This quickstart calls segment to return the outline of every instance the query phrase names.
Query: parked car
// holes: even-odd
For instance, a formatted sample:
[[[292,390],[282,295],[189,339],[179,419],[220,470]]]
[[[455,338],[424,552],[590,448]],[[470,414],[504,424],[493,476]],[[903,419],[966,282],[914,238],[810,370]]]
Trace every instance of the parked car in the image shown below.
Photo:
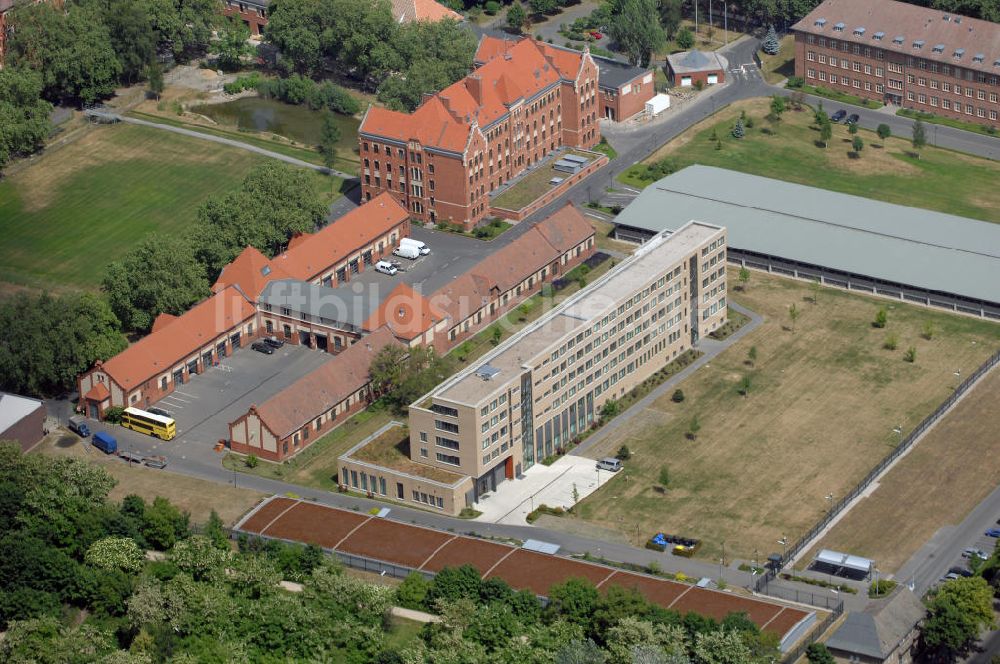
[[[603,38],[603,34],[600,32],[596,31],[592,31],[590,34],[595,40],[599,40]]]
[[[117,450],[117,441],[113,436],[104,431],[93,434],[92,445],[106,454],[114,454]]]
[[[387,275],[394,276],[398,271],[397,267],[391,263],[387,261],[378,261],[375,265],[376,271]]]
[[[951,572],[941,579],[944,581],[948,581],[952,580],[960,578],[959,577],[959,575],[955,573]]]
[[[953,573],[965,577],[969,577],[973,576],[973,572],[967,569],[958,566],[954,566],[948,569],[949,573]]]
[[[989,528],[984,534],[989,537],[1000,538],[1000,528]]]
[[[68,421],[68,428],[82,438],[86,438],[90,436],[91,432],[85,418],[79,415],[70,417]]]
[[[160,469],[165,468],[168,462],[166,457],[159,455],[154,455],[145,458],[145,465],[151,468]]]
[[[263,342],[268,345],[275,349],[283,347],[286,343],[282,340],[281,340],[274,336],[270,336],[263,339]]]
[[[275,351],[273,346],[261,341],[255,341],[251,346],[252,349],[258,352],[269,355],[274,354]]]
[[[164,417],[172,417],[171,413],[163,408],[157,407],[151,407],[146,409],[147,412]]]
[[[860,118],[861,117],[857,114],[851,114],[847,119],[847,124],[856,124],[859,122]]]
[[[410,238],[403,238],[400,242],[400,246],[404,245],[408,245],[413,246],[417,248],[421,255],[426,255],[430,253],[430,249],[424,242]]]
[[[847,115],[847,113],[844,109],[840,109],[831,115],[830,118],[831,121],[837,123],[841,122]]]
[[[971,558],[976,557],[982,560],[986,560],[990,557],[986,553],[978,549],[972,548],[967,548],[962,552],[962,557],[967,558]]]
[[[597,461],[596,468],[599,470],[604,470],[612,472],[617,472],[622,469],[622,462],[616,458],[603,458]]]
[[[135,452],[126,451],[122,451],[118,453],[118,457],[131,464],[131,463],[142,464],[144,460],[144,456],[140,454]]]

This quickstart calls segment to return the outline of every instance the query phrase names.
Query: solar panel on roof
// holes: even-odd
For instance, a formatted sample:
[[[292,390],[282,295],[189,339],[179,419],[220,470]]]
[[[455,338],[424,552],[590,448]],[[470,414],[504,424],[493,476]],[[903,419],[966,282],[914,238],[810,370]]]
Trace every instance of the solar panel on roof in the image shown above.
[[[500,373],[501,370],[488,364],[485,364],[476,370],[475,374],[484,380],[490,380]]]
[[[560,548],[559,545],[538,540],[528,539],[523,543],[522,548],[526,550],[539,552],[542,553],[554,554],[558,552]]]
[[[562,160],[584,164],[590,160],[580,155],[568,154],[563,157]]]

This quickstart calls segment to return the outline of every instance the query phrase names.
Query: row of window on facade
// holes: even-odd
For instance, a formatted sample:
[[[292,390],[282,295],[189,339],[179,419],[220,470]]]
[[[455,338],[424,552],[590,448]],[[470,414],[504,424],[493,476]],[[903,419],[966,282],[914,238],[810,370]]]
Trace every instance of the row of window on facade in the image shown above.
[[[991,102],[997,103],[997,93],[990,93],[981,89],[977,90],[970,86],[964,87],[957,83],[953,84],[949,81],[941,81],[911,74],[907,74],[907,81],[922,86],[928,86],[934,89],[941,89],[946,92],[954,91],[958,95],[964,94],[968,97],[975,95],[981,100],[985,100],[988,93]],[[872,75],[881,78],[885,73],[882,67],[872,67],[872,65],[831,56],[827,58],[825,54],[808,51],[807,56],[807,61],[852,70],[859,73],[863,71],[867,75]],[[887,63],[889,71],[895,73],[903,73],[902,66],[897,63]],[[995,84],[997,77],[990,77],[990,84]],[[985,75],[982,75],[981,83],[986,83]],[[936,72],[936,65],[931,71]],[[960,74],[957,80],[962,80]]]
[[[911,56],[906,56],[906,63],[908,67],[914,67],[935,72],[941,71],[944,75],[953,75],[957,78],[963,78],[996,85],[999,77],[981,72]],[[852,52],[856,55],[863,55],[867,58],[873,57],[877,60],[885,60],[885,54],[882,50],[830,39],[828,43],[826,38],[822,37],[817,38],[813,35],[807,35],[807,42],[811,44],[816,43],[821,47],[825,47],[843,52]],[[944,55],[944,46],[939,44],[932,47],[932,53]],[[973,62],[984,63],[984,56],[976,53],[973,57]],[[960,59],[964,53],[964,49],[955,49],[956,59]],[[913,43],[917,49],[923,48],[924,43],[921,39]],[[1000,59],[996,59],[993,66],[1000,66]]]
[[[343,484],[364,492],[388,497],[387,482],[384,477],[342,468],[341,478]],[[442,497],[434,496],[414,489],[411,494],[413,502],[419,502],[440,509],[444,509],[444,502]],[[397,482],[395,499],[405,500],[405,491],[402,483]]]

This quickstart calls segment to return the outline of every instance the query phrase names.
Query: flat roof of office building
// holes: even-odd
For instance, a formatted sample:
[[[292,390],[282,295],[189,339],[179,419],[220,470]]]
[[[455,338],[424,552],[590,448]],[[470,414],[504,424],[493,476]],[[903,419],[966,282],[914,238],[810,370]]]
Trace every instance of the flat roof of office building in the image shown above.
[[[474,405],[497,390],[509,380],[510,376],[520,374],[523,366],[549,350],[569,333],[578,329],[582,331],[619,304],[623,297],[638,290],[665,266],[674,264],[722,229],[716,226],[693,221],[676,231],[656,237],[639,248],[635,254],[586,288],[580,291],[504,343],[491,353],[442,384],[426,397],[421,398],[417,403],[423,403],[427,397],[437,397],[455,402]],[[479,369],[487,365],[496,371],[492,378],[486,379],[479,375]]]
[[[714,167],[692,165],[647,187],[615,220],[617,225],[655,233],[679,228],[693,218],[728,228],[728,245],[733,248],[839,270],[880,280],[987,302],[1000,302],[1000,224],[898,205]]]

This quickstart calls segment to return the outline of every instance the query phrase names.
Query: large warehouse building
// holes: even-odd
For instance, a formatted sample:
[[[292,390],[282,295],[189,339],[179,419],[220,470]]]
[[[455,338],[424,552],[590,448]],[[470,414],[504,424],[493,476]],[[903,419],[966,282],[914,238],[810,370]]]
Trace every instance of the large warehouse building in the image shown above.
[[[676,230],[693,218],[728,228],[730,262],[799,278],[818,279],[826,284],[999,320],[1000,316],[1000,225],[917,208],[902,206],[718,168],[697,165],[688,167],[647,187],[616,219],[616,238],[640,243],[664,230]]]

